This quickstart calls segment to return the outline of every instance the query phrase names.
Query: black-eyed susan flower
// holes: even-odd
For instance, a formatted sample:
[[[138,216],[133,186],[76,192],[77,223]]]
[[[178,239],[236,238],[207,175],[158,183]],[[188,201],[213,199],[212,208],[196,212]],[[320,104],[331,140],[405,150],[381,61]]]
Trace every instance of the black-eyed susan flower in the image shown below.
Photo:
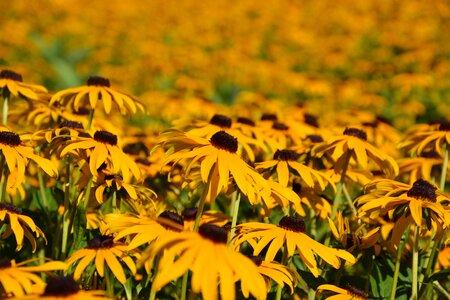
[[[332,138],[327,142],[327,146],[323,149],[322,153],[329,155],[334,162],[334,168],[337,173],[341,173],[350,164],[355,163],[363,169],[367,170],[369,166],[369,157],[388,177],[395,177],[398,173],[398,166],[394,159],[383,152],[371,144],[367,142],[367,136],[365,132],[356,128],[346,128],[343,133],[343,135]]]
[[[133,114],[144,111],[144,106],[138,101],[131,96],[110,87],[110,83],[108,79],[97,76],[92,76],[87,80],[87,85],[63,90],[54,94],[50,100],[51,105],[57,102],[64,107],[70,105],[74,111],[78,111],[81,108],[89,107],[90,110],[95,110],[99,102],[103,103],[103,108],[106,114],[110,113],[114,103],[122,114]]]
[[[108,198],[112,193],[117,193],[118,199],[119,200],[122,198],[129,198],[133,200],[137,199],[137,194],[136,190],[134,186],[124,181],[122,176],[117,174],[103,174],[103,180],[98,180],[100,184],[95,187],[95,197],[99,204],[104,202],[104,194],[106,193]]]
[[[50,276],[48,282],[44,288],[40,288],[40,290],[32,295],[25,296],[17,299],[28,300],[40,299],[55,300],[59,300],[63,299],[68,300],[76,300],[81,299],[88,300],[109,299],[113,299],[108,296],[104,290],[86,290],[80,289],[79,285],[75,282],[73,278],[68,276]]]
[[[32,251],[35,252],[37,244],[34,235],[38,238],[41,237],[45,239],[45,235],[39,227],[37,227],[33,220],[29,216],[23,215],[21,209],[20,209],[13,205],[4,203],[0,203],[0,225],[6,225],[3,232],[0,231],[1,235],[0,236],[2,239],[6,239],[12,234],[14,234],[17,244],[16,251],[18,251],[22,248],[23,244],[24,237],[29,241],[32,247]]]
[[[68,267],[65,263],[57,261],[52,261],[37,265],[26,265],[31,262],[36,261],[36,258],[18,263],[14,260],[9,260],[3,257],[0,260],[0,286],[6,294],[3,296],[0,292],[0,297],[7,296],[14,296],[19,297],[32,292],[32,286],[35,285],[42,288],[46,285],[39,275],[33,274],[58,270],[64,270]]]
[[[121,261],[126,264],[126,265],[132,274],[136,274],[136,266],[132,257],[139,257],[139,253],[133,250],[129,250],[127,245],[118,241],[114,241],[114,237],[109,235],[100,235],[100,236],[92,238],[88,243],[87,247],[76,251],[67,259],[66,263],[70,266],[76,264],[75,270],[73,276],[75,280],[79,280],[82,274],[90,263],[94,261],[97,273],[102,277],[104,277],[105,271],[105,262],[110,271],[111,271],[120,283],[124,284],[126,280],[125,270],[120,262]]]
[[[24,83],[23,80],[22,75],[10,70],[0,70],[0,94],[3,99],[10,98],[11,95],[15,97],[21,97],[25,99],[32,100],[39,100],[39,93],[47,93],[47,89],[44,87],[39,85]]]
[[[259,273],[257,267],[250,259],[227,246],[228,234],[227,229],[210,224],[203,224],[197,232],[191,232],[171,233],[161,238],[149,247],[143,255],[143,263],[148,260],[152,260],[158,254],[164,254],[158,266],[158,270],[152,284],[152,290],[158,291],[171,281],[181,276],[188,270],[192,271],[191,287],[193,292],[202,294],[203,299],[218,299],[218,286],[221,299],[235,299],[236,295],[235,283],[240,281],[242,292],[244,297],[251,295],[258,299],[265,299],[267,290],[263,276]]]
[[[258,204],[262,198],[267,200],[270,196],[270,188],[264,178],[239,157],[236,153],[238,149],[238,143],[237,139],[224,131],[219,131],[213,135],[209,141],[205,139],[182,133],[166,140],[163,145],[168,148],[168,155],[165,162],[177,164],[183,161],[189,162],[185,169],[185,176],[188,177],[191,170],[199,162],[200,173],[202,182],[207,184],[208,188],[208,193],[206,197],[206,202],[211,202],[215,200],[218,194],[222,191],[227,191],[230,185],[230,179],[233,179],[239,189],[248,199],[251,204]]]
[[[58,173],[57,169],[51,161],[34,153],[34,150],[30,147],[25,145],[18,134],[10,131],[2,130],[0,133],[0,148],[2,155],[4,158],[10,174],[15,175],[15,181],[11,182],[14,187],[25,182],[25,170],[29,160],[33,161],[49,175],[55,177]]]
[[[301,259],[314,276],[318,277],[319,271],[315,255],[319,256],[326,262],[335,268],[339,268],[341,263],[339,258],[352,263],[356,262],[355,258],[348,252],[344,250],[331,248],[320,243],[311,238],[305,233],[306,229],[305,223],[300,218],[284,216],[279,222],[279,225],[267,224],[255,222],[245,223],[238,226],[238,235],[234,241],[234,245],[237,246],[247,241],[253,248],[253,255],[258,255],[268,246],[264,260],[273,261],[279,250],[284,246],[286,246],[288,257],[292,257],[297,249],[297,251]]]
[[[360,225],[355,229],[350,226],[350,219],[342,217],[342,212],[337,212],[337,219],[338,222],[337,227],[334,222],[329,218],[328,219],[331,231],[336,240],[347,250],[352,253],[355,249],[360,250],[370,248],[375,245],[380,237],[379,231],[380,227],[375,228],[365,233],[364,232],[365,224]]]
[[[208,224],[216,225],[221,227],[224,226],[231,221],[231,217],[219,211],[211,210],[203,211],[200,221],[199,225]],[[198,210],[195,206],[191,208],[187,208],[182,211],[182,215],[184,223],[184,229],[190,231],[194,230],[195,221]]]
[[[259,163],[255,166],[257,170],[272,170],[276,172],[278,182],[283,186],[287,187],[289,182],[291,171],[296,171],[291,173],[298,175],[309,187],[316,187],[316,184],[323,191],[328,183],[334,186],[330,179],[320,172],[313,169],[299,162],[300,155],[292,150],[285,149],[276,151],[272,160]]]
[[[131,174],[138,179],[140,178],[140,172],[135,162],[126,154],[122,150],[117,144],[118,143],[118,139],[116,135],[104,130],[100,130],[95,132],[93,136],[85,137],[80,136],[73,140],[67,141],[59,154],[61,158],[70,153],[76,153],[81,158],[89,162],[89,169],[92,175],[97,176],[98,174],[98,170],[104,163],[110,168],[113,173],[117,174],[121,173],[125,181],[127,181],[131,178]]]
[[[439,178],[441,174],[441,168],[443,163],[443,159],[438,153],[434,151],[428,152],[422,152],[420,156],[416,157],[401,158],[397,160],[399,167],[399,176],[405,176],[411,184],[417,180],[422,178],[427,181],[435,181],[435,179]]]
[[[281,287],[285,286],[289,287],[291,294],[294,292],[294,288],[296,285],[297,279],[299,275],[293,270],[277,262],[273,261],[267,261],[262,258],[258,256],[248,256],[256,265],[260,274],[263,275],[266,280],[267,290],[268,292],[272,286],[272,280],[277,283]]]
[[[341,288],[334,285],[328,284],[324,284],[317,287],[317,293],[320,293],[322,295],[328,292],[328,291],[336,293],[336,294],[328,297],[325,299],[334,300],[365,300],[369,299],[367,293],[356,287],[349,285],[344,289]]]

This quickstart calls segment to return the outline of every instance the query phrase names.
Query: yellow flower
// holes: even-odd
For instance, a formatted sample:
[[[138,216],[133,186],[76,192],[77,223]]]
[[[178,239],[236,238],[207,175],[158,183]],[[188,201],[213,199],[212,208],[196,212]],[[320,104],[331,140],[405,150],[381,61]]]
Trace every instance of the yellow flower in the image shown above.
[[[93,137],[79,137],[73,140],[67,141],[59,154],[61,158],[70,153],[77,151],[81,158],[89,161],[89,168],[92,175],[97,176],[98,174],[98,169],[104,164],[106,164],[114,174],[122,173],[124,180],[128,181],[130,178],[130,171],[136,179],[140,179],[140,172],[135,162],[126,154],[125,154],[117,144],[117,136],[107,131],[100,130],[94,133]]]
[[[228,247],[227,242],[227,229],[210,224],[202,224],[197,232],[169,233],[159,239],[147,249],[143,256],[142,264],[153,259],[156,255],[164,253],[158,266],[158,270],[152,285],[152,289],[157,291],[173,280],[183,275],[186,271],[191,270],[192,274],[191,284],[193,292],[202,294],[203,299],[218,299],[217,286],[219,286],[221,299],[236,299],[235,283],[240,280],[243,296],[247,298],[251,294],[258,299],[265,299],[267,290],[264,279],[260,274],[256,266],[250,259]]]
[[[367,142],[367,136],[364,131],[354,128],[346,128],[342,136],[332,138],[327,142],[328,146],[323,149],[322,153],[329,155],[335,163],[334,168],[336,172],[341,173],[345,166],[347,155],[350,155],[350,165],[353,161],[363,169],[367,170],[369,166],[369,158],[375,162],[388,177],[395,177],[398,173],[398,166],[394,159],[381,151],[374,146]]]
[[[14,188],[25,182],[25,169],[29,159],[37,163],[39,167],[43,169],[49,176],[56,177],[58,173],[57,169],[51,161],[35,154],[32,148],[23,144],[20,136],[10,131],[0,131],[0,150],[6,161],[10,174],[15,176],[15,181],[11,183],[14,185],[8,188]]]
[[[104,203],[104,196],[105,190],[107,194],[118,193],[118,201],[122,198],[129,198],[133,200],[137,199],[137,194],[136,190],[134,186],[128,183],[123,180],[122,176],[115,174],[103,174],[102,172],[103,182],[100,179],[101,184],[97,185],[95,189],[95,197],[99,204]]]
[[[266,279],[267,291],[270,291],[272,284],[272,280],[276,282],[280,287],[288,286],[292,294],[294,291],[294,287],[296,286],[298,274],[294,271],[283,265],[277,262],[264,260],[258,256],[248,256],[256,265],[260,274]]]
[[[119,261],[119,259],[125,263],[130,270],[132,274],[136,274],[136,266],[131,256],[140,256],[136,251],[128,251],[128,245],[119,242],[115,242],[113,236],[105,235],[100,235],[102,236],[95,237],[88,242],[88,246],[73,253],[66,261],[68,265],[74,265],[78,261],[74,274],[74,279],[79,280],[82,274],[90,263],[95,260],[95,265],[97,273],[102,277],[104,276],[105,266],[105,261],[110,271],[115,275],[115,276],[120,283],[124,284],[126,280],[126,276],[123,268]]]
[[[37,294],[26,296],[16,299],[29,300],[41,299],[54,300],[77,300],[81,299],[86,300],[113,299],[106,295],[105,291],[101,290],[84,290],[80,289],[78,285],[72,277],[55,276],[51,276],[48,280],[47,286],[46,284],[44,289],[43,287]]]
[[[37,95],[40,93],[46,93],[47,89],[40,85],[28,84],[24,83],[21,75],[10,70],[2,70],[0,73],[0,93],[3,98],[8,98],[11,94],[16,97],[22,97],[26,99],[33,100],[38,100],[39,96]]]
[[[432,151],[430,152],[422,152],[419,157],[414,157],[404,158],[397,160],[399,167],[399,176],[406,175],[408,180],[410,184],[421,178],[428,181],[434,181],[435,178],[439,178],[443,161],[442,157],[436,152]],[[450,165],[447,167],[450,168]]]
[[[105,113],[108,114],[112,111],[112,104],[115,103],[122,114],[134,114],[139,111],[144,112],[144,106],[131,96],[116,90],[110,87],[110,83],[108,79],[96,76],[92,76],[87,80],[87,85],[68,89],[60,91],[53,95],[50,101],[50,105],[59,102],[62,106],[67,107],[69,104],[75,112],[82,108],[89,106],[91,110],[95,110],[97,106],[98,102],[102,102]]]
[[[198,161],[202,182],[208,184],[208,193],[206,197],[207,202],[213,202],[221,191],[227,191],[229,188],[230,174],[239,189],[247,198],[251,204],[255,205],[259,203],[261,199],[269,199],[270,195],[270,187],[263,177],[259,174],[239,157],[236,153],[238,149],[238,140],[224,131],[219,131],[213,135],[209,141],[205,139],[186,134],[181,134],[171,137],[162,144],[169,147],[168,154],[165,163],[174,162],[174,165],[186,160],[190,162],[185,169],[185,176],[187,177]]]
[[[297,161],[300,156],[294,151],[285,149],[283,150],[277,150],[274,155],[273,160],[271,160],[259,163],[256,164],[256,170],[263,170],[272,169],[276,170],[278,181],[282,186],[287,187],[289,182],[291,170],[295,171],[306,184],[310,187],[314,187],[318,184],[321,190],[325,189],[327,183],[330,183],[334,188],[334,184],[325,175],[320,172],[313,169]]]
[[[305,224],[302,220],[298,218],[285,216],[280,221],[278,226],[272,224],[268,224],[253,222],[243,224],[238,226],[238,234],[234,241],[234,245],[237,246],[247,241],[253,248],[253,255],[258,255],[267,245],[268,247],[264,260],[273,261],[278,251],[285,245],[286,247],[288,256],[292,257],[297,249],[299,255],[302,260],[315,277],[319,276],[319,271],[314,253],[318,255],[326,262],[330,264],[335,268],[340,268],[340,262],[339,257],[351,263],[356,263],[355,258],[345,250],[330,248],[316,241],[305,234],[306,229]]]
[[[344,289],[338,287],[330,284],[325,284],[318,286],[317,291],[317,292],[323,295],[323,291],[331,291],[337,293],[337,294],[326,298],[326,299],[335,300],[366,300],[368,299],[368,295],[363,291],[358,288],[349,285]]]
[[[19,297],[32,292],[32,286],[33,284],[43,288],[45,286],[45,282],[40,277],[32,273],[39,272],[45,272],[57,270],[64,270],[68,267],[65,263],[57,261],[52,261],[44,263],[40,265],[28,266],[25,265],[35,260],[29,260],[18,263],[13,260],[9,260],[5,258],[0,258],[0,287],[2,287],[6,294],[6,296],[15,296]],[[0,297],[2,297],[1,292]]]
[[[227,224],[231,224],[231,217],[219,211],[210,210],[208,211],[204,211],[202,214],[199,225],[207,224],[211,224],[222,227]],[[194,207],[190,208],[183,209],[182,215],[184,222],[184,230],[193,231],[195,220],[197,214],[198,208]]]
[[[17,252],[21,249],[23,245],[23,240],[25,236],[32,246],[32,251],[35,252],[37,244],[35,239],[32,233],[35,233],[36,237],[43,237],[45,240],[45,236],[40,228],[36,226],[34,222],[30,217],[23,215],[20,209],[12,205],[4,203],[0,203],[0,229],[5,223],[6,225],[5,231],[0,236],[3,239],[8,238],[13,232],[15,237],[17,245],[16,250]]]

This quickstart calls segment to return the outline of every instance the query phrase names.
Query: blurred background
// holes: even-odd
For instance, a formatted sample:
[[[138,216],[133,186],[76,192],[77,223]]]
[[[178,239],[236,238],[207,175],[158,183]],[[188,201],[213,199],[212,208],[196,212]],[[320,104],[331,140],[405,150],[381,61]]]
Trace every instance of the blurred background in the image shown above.
[[[343,110],[367,111],[390,119],[399,129],[405,129],[413,123],[432,120],[450,113],[450,2],[446,0],[421,1],[417,0],[369,0],[365,1],[335,0],[306,1],[288,0],[244,0],[233,2],[222,0],[207,1],[141,0],[126,1],[112,0],[61,0],[5,1],[1,2],[0,68],[22,73],[25,82],[45,85],[51,92],[85,83],[90,74],[110,78],[112,86],[134,95],[147,105],[149,115],[158,115],[183,103],[187,99],[196,98],[221,104],[249,103],[256,105],[266,105],[274,100],[304,106],[322,118]]]

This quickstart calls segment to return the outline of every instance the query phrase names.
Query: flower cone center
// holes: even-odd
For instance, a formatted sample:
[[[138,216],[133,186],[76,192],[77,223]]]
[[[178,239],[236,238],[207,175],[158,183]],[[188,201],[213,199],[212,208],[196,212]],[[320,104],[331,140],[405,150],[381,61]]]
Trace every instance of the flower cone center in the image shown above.
[[[13,205],[5,203],[0,203],[0,210],[5,210],[9,212],[17,214],[21,214],[22,213],[21,209]]]
[[[272,125],[272,129],[274,129],[280,131],[285,131],[289,129],[289,127],[283,123],[277,122],[276,122]]]
[[[218,126],[222,128],[231,128],[232,122],[232,120],[226,116],[219,114],[215,114],[210,120],[209,122],[210,124]]]
[[[284,216],[279,222],[279,227],[283,228],[283,229],[292,231],[297,232],[302,232],[302,233],[306,232],[306,226],[304,221],[299,218],[294,217]]]
[[[237,138],[236,138],[229,134],[224,131],[219,131],[212,136],[210,140],[211,144],[215,147],[219,149],[227,150],[228,152],[235,153],[237,152],[238,146]]]
[[[260,266],[263,260],[262,258],[258,256],[253,256],[252,255],[248,256],[249,260],[250,258],[256,266]]]
[[[10,260],[6,258],[0,258],[0,269],[4,268],[8,268],[12,266],[12,265]]]
[[[23,80],[22,75],[17,73],[10,70],[4,70],[0,71],[0,79],[10,79],[16,81],[22,82]]]
[[[204,224],[199,227],[199,231],[198,231],[201,236],[214,242],[215,243],[221,243],[226,244],[227,242],[228,234],[227,236],[227,231],[225,228],[210,224]]]
[[[21,144],[21,141],[20,136],[12,132],[8,131],[0,131],[0,143],[6,145],[13,146],[17,146]]]
[[[111,248],[114,244],[113,236],[109,235],[100,235],[102,236],[95,237],[91,239],[88,243],[88,248],[91,249],[110,248]]]
[[[253,127],[255,126],[255,122],[252,120],[248,118],[242,117],[238,117],[237,120],[238,123],[245,124],[250,126]]]
[[[89,86],[97,86],[110,87],[110,83],[109,79],[104,78],[99,76],[90,76],[87,82],[88,87]]]
[[[439,127],[439,131],[450,131],[450,122],[442,122]]]
[[[311,142],[315,143],[319,143],[324,141],[322,137],[323,136],[317,135],[308,135],[305,137],[311,141]]]
[[[94,135],[94,140],[97,140],[95,141],[100,142],[112,145],[114,146],[117,145],[117,136],[107,131],[100,130],[102,131],[96,131]]]
[[[192,208],[187,208],[183,210],[182,215],[185,220],[195,220],[198,210],[198,208],[194,207],[190,207]]]
[[[318,122],[317,117],[311,114],[305,113],[304,116],[304,123],[305,123],[313,127],[318,128],[319,126]]]
[[[75,294],[80,290],[78,284],[74,281],[72,277],[68,277],[58,276],[56,277],[50,277],[47,285],[45,288],[44,296],[67,296],[73,294]]]
[[[356,137],[362,140],[367,141],[367,133],[362,130],[355,128],[346,128],[343,133],[345,135]]]
[[[183,217],[178,214],[174,212],[168,211],[167,210],[163,212],[157,217],[162,218],[163,218],[171,221],[182,226],[184,226],[184,222]]]
[[[368,299],[368,295],[362,290],[356,287],[349,285],[348,286],[347,284],[346,289],[352,296],[356,297],[356,299]]]
[[[442,157],[435,151],[429,151],[427,152],[422,152],[420,156],[420,157],[427,158],[432,158],[439,159]]]
[[[277,150],[275,153],[273,158],[277,160],[290,161],[295,161],[299,159],[300,155],[294,151],[285,149],[283,150]]]
[[[433,202],[437,201],[436,191],[436,187],[431,184],[428,182],[422,179],[418,179],[415,183],[414,181],[413,187],[407,192],[407,196],[417,199],[422,200]]]
[[[64,127],[76,129],[83,129],[83,127],[82,123],[74,121],[69,121],[67,120],[60,123],[59,128],[64,128]]]
[[[277,121],[278,119],[276,115],[274,114],[264,114],[261,116],[261,120],[264,121]]]

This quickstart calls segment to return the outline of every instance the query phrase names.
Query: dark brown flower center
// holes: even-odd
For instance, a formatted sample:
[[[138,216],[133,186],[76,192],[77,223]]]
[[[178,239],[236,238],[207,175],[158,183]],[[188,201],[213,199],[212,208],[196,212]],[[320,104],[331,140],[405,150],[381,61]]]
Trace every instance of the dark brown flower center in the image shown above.
[[[1,71],[0,72],[0,79],[10,79],[16,81],[22,82],[23,80],[22,75],[10,70],[3,70]]]
[[[121,175],[117,174],[109,174],[105,176],[105,180],[112,180],[119,181],[123,181],[123,177]]]
[[[107,131],[102,130],[100,131],[96,131],[94,135],[94,140],[97,140],[95,141],[100,142],[112,145],[117,145],[117,136]]]
[[[210,224],[204,224],[199,227],[199,231],[198,231],[201,236],[214,242],[215,243],[221,243],[226,244],[228,236],[227,235],[227,231],[225,228]]]
[[[254,256],[251,255],[247,256],[249,259],[253,261],[253,264],[254,262],[256,266],[260,266],[263,260],[261,257],[257,256]]]
[[[114,240],[112,235],[100,235],[102,236],[95,237],[91,239],[88,243],[88,244],[87,248],[91,249],[110,248],[114,246]]]
[[[302,185],[298,182],[293,182],[292,189],[296,194],[300,194],[302,191]]]
[[[76,110],[75,109],[74,114],[84,116],[86,116],[90,114],[91,110],[87,109],[89,108],[79,107],[78,110]]]
[[[67,120],[60,123],[59,128],[64,128],[64,127],[76,129],[83,129],[83,127],[82,123],[74,121],[69,121]]]
[[[432,120],[427,123],[429,125],[438,125],[449,122],[445,119],[446,118],[441,117],[440,118]]]
[[[377,121],[388,125],[392,125],[392,122],[388,119],[382,116],[378,115],[377,114],[376,119]]]
[[[276,150],[276,152],[274,154],[273,158],[277,160],[290,161],[296,161],[299,159],[300,155],[294,151],[293,150],[289,150],[283,149],[285,150]]]
[[[212,136],[210,140],[211,144],[215,147],[219,149],[227,150],[227,151],[232,153],[236,153],[238,149],[238,143],[237,138],[236,138],[229,134],[224,131],[219,131]]]
[[[306,226],[304,221],[299,218],[294,217],[284,216],[279,222],[278,226],[286,230],[294,231],[295,232],[302,232],[302,233],[306,232]]]
[[[0,143],[6,145],[13,146],[17,146],[21,144],[21,141],[20,136],[12,132],[8,131],[0,131]]]
[[[378,122],[376,121],[372,121],[374,122],[363,122],[362,125],[368,127],[376,128],[378,126]]]
[[[109,79],[104,78],[99,76],[90,76],[87,82],[88,87],[89,86],[97,86],[110,87],[110,83]]]
[[[135,159],[135,162],[139,164],[141,164],[145,166],[150,166],[151,164],[151,162],[144,158],[139,158]]]
[[[0,210],[5,210],[12,213],[18,214],[22,214],[22,210],[19,208],[13,205],[5,203],[0,203]]]
[[[150,154],[150,152],[148,148],[144,143],[140,142],[135,142],[137,143],[132,143],[128,144],[123,147],[123,152],[128,153],[126,154],[139,155],[140,153],[144,153],[147,156],[151,155]]]
[[[311,142],[315,143],[319,143],[324,141],[322,137],[323,136],[317,135],[308,135],[305,137],[311,141]]]
[[[11,261],[8,259],[3,257],[1,258],[0,259],[0,269],[4,268],[8,268],[12,266]]]
[[[440,123],[439,127],[439,131],[450,131],[450,122],[444,122]]]
[[[362,290],[356,287],[352,286],[348,284],[347,283],[346,289],[350,294],[358,299],[368,299],[368,295]]]
[[[278,119],[278,118],[276,114],[272,114],[266,113],[261,116],[261,120],[264,121],[277,121]]]
[[[311,114],[305,113],[304,116],[304,123],[305,123],[313,127],[314,127],[318,128],[319,126],[317,117]]]
[[[242,117],[238,117],[237,120],[238,123],[245,124],[253,127],[255,126],[255,122],[252,120],[248,118]]]
[[[348,249],[354,246],[355,242],[354,244],[354,236],[351,234],[346,234],[346,245],[345,245],[347,249]]]
[[[427,152],[422,152],[420,156],[421,157],[426,158],[439,159],[441,158],[440,154],[435,151],[429,151]]]
[[[344,135],[353,136],[365,141],[367,140],[367,134],[363,131],[359,129],[355,128],[346,128],[343,133]]]
[[[279,122],[275,122],[274,124],[273,122],[272,128],[276,130],[283,131],[288,130],[289,128],[288,126],[283,123]]]
[[[418,180],[414,182],[412,188],[407,192],[407,196],[417,199],[426,201],[435,202],[437,201],[436,190],[437,188],[430,183],[422,179],[418,179]]]
[[[182,215],[185,220],[195,220],[198,210],[198,208],[196,207],[192,207],[190,208],[185,208],[182,213]]]
[[[50,277],[47,285],[44,292],[43,296],[60,296],[64,297],[72,294],[76,294],[80,289],[78,285],[73,279],[72,277],[66,276],[67,277],[61,276],[57,276],[53,277]]]
[[[182,226],[184,226],[184,222],[183,217],[176,213],[171,211],[167,211],[167,210],[163,212],[157,217],[162,218],[171,221]]]
[[[232,124],[232,120],[226,116],[219,114],[215,114],[210,120],[209,122],[210,124],[218,126],[222,128],[230,128]]]

